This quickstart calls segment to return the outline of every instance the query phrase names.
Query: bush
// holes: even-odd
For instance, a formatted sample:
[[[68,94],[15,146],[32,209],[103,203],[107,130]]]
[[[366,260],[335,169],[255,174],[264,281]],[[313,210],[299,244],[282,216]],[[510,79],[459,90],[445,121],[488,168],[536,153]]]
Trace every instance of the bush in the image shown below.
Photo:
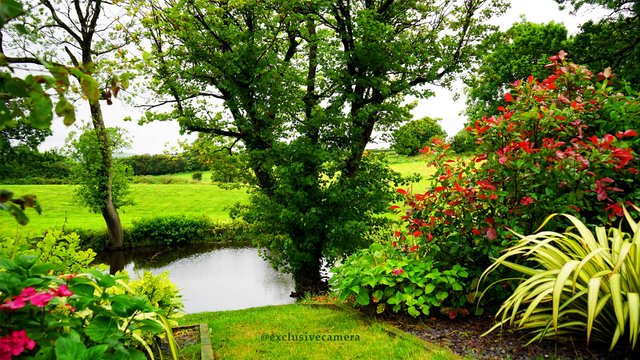
[[[134,221],[133,225],[129,233],[131,245],[140,246],[156,245],[160,244],[165,245],[177,245],[196,242],[202,242],[205,238],[208,230],[211,226],[211,221],[205,217],[193,218],[179,215],[177,216],[170,216],[150,218]]]
[[[59,271],[70,273],[77,273],[84,269],[88,268],[95,258],[96,254],[91,248],[86,248],[82,251],[80,237],[75,233],[65,233],[61,230],[48,230],[42,238],[28,238],[13,239],[5,238],[0,243],[0,257],[12,258],[20,254],[36,256],[39,262],[55,265]]]
[[[170,281],[169,272],[165,271],[157,275],[145,270],[139,279],[133,280],[129,283],[131,290],[137,295],[146,297],[149,301],[151,305],[164,311],[169,319],[182,316],[182,311],[184,308],[181,295],[177,286]]]
[[[194,172],[192,175],[192,180],[199,181],[201,181],[203,177],[203,174],[200,172]]]
[[[447,135],[438,122],[442,119],[434,119],[427,117],[421,119],[412,121],[402,126],[392,134],[393,141],[391,147],[397,154],[411,156],[418,154],[419,150],[425,146],[429,145],[433,138],[445,138]]]
[[[475,135],[471,132],[464,129],[455,134],[451,141],[450,140],[451,148],[455,153],[460,155],[465,154],[473,153],[476,148],[476,139]]]
[[[438,140],[432,149],[437,157],[433,164],[436,170],[428,191],[412,193],[399,189],[405,197],[403,221],[407,227],[396,236],[411,238],[426,250],[426,255],[441,262],[446,268],[460,263],[468,268],[470,276],[466,291],[473,292],[479,276],[504,249],[514,244],[515,238],[508,229],[521,233],[531,233],[550,213],[559,212],[569,213],[590,223],[613,223],[623,215],[621,203],[640,201],[640,188],[637,184],[639,169],[637,156],[631,146],[638,134],[632,129],[621,127],[614,130],[602,126],[610,114],[603,110],[616,103],[620,113],[638,106],[638,98],[622,95],[608,86],[608,79],[613,75],[604,73],[595,78],[586,68],[566,61],[566,53],[551,57],[553,74],[540,83],[531,78],[513,83],[513,90],[505,95],[505,105],[499,108],[501,115],[478,120],[470,130],[477,138],[479,153],[470,158],[445,159],[449,146]],[[497,303],[510,294],[509,284],[503,283],[504,287],[495,287],[483,299]],[[548,225],[551,230],[561,230],[566,225],[554,218]],[[506,277],[498,273],[507,270],[502,268],[491,274],[494,279]]]
[[[533,336],[530,342],[552,336],[585,336],[587,345],[592,341],[609,344],[612,350],[624,336],[634,350],[639,340],[640,330],[640,227],[625,211],[632,234],[624,233],[618,228],[595,227],[595,234],[576,218],[570,215],[565,215],[574,226],[563,234],[547,231],[527,236],[516,234],[520,239],[517,245],[509,249],[484,272],[484,277],[501,265],[522,274],[524,280],[504,303],[497,314],[502,319],[490,331],[506,324],[519,330],[524,330]],[[524,259],[527,265],[518,265]]]
[[[205,166],[200,163],[193,155],[185,154],[172,155],[158,154],[151,155],[147,154],[143,155],[135,155],[124,158],[123,159],[133,170],[134,175],[138,176],[153,175],[164,175],[180,173],[192,171],[200,171],[205,170]]]
[[[94,269],[81,274],[60,274],[52,264],[38,262],[37,256],[22,254],[12,259],[0,258],[0,358],[9,359],[13,356],[34,356],[39,359],[146,359],[144,349],[152,359],[153,336],[164,334],[173,340],[171,330],[159,309],[155,308],[143,297],[137,296],[128,289],[125,275],[113,276]],[[175,355],[175,341],[170,341]]]
[[[430,315],[432,307],[449,314],[450,318],[455,318],[459,314],[469,314],[465,307],[466,299],[462,292],[463,284],[460,280],[466,278],[468,274],[465,268],[457,264],[449,268],[444,268],[436,261],[422,256],[418,246],[399,245],[395,242],[390,246],[380,243],[374,243],[369,248],[360,250],[353,254],[340,266],[332,270],[334,274],[330,281],[332,289],[336,292],[341,302],[351,298],[355,300],[355,304],[362,307],[375,307],[378,314],[391,310],[396,313],[401,311],[415,317],[421,314]]]

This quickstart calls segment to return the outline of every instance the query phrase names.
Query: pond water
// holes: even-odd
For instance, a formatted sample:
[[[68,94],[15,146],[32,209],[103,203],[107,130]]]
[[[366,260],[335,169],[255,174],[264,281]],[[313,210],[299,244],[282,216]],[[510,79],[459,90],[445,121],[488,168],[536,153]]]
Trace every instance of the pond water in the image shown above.
[[[98,260],[120,269],[124,268],[132,278],[136,278],[136,270],[141,275],[143,270],[148,270],[155,274],[168,270],[171,281],[181,289],[186,313],[209,311],[232,310],[269,305],[289,304],[295,301],[289,295],[295,287],[291,276],[276,272],[265,260],[260,257],[256,248],[247,246],[215,246],[209,245],[183,249],[139,250],[121,251],[101,254]]]

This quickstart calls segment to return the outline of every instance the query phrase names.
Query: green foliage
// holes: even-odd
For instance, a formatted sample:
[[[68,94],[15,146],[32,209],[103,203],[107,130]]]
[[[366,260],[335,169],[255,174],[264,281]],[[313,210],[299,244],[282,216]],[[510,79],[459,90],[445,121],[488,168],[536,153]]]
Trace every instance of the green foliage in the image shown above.
[[[162,175],[179,173],[197,170],[203,170],[204,166],[194,161],[189,161],[188,156],[182,154],[174,155],[158,154],[150,155],[146,154],[144,155],[135,155],[124,158],[123,162],[130,166],[135,176],[156,175]]]
[[[434,119],[427,117],[422,118],[422,119],[410,121],[402,126],[392,134],[393,140],[391,147],[397,154],[412,156],[418,154],[419,150],[431,143],[432,138],[436,137],[441,138],[446,138],[447,134],[441,127],[439,123],[442,119]]]
[[[128,197],[129,191],[129,180],[131,176],[131,168],[119,159],[113,159],[110,173],[104,173],[104,165],[102,161],[101,146],[103,146],[97,135],[95,130],[86,129],[79,135],[71,132],[68,142],[68,155],[75,162],[72,168],[72,178],[78,186],[76,193],[81,203],[96,213],[102,213],[106,205],[105,201],[108,191],[106,184],[110,183],[112,198],[115,209],[132,203]],[[129,143],[122,129],[114,128],[108,128],[107,133],[112,149],[117,151],[128,147]]]
[[[161,95],[171,97],[174,111],[161,114],[146,113],[145,120],[178,120],[183,130],[200,132],[228,138],[224,145],[241,144],[258,190],[254,192],[250,210],[242,213],[245,220],[270,235],[260,239],[274,265],[292,272],[298,288],[302,292],[322,286],[320,272],[322,257],[333,258],[344,255],[367,243],[364,234],[377,222],[386,202],[393,198],[382,167],[374,165],[362,157],[374,130],[388,131],[410,118],[413,105],[403,101],[406,95],[422,98],[432,96],[427,84],[450,84],[459,70],[467,68],[480,51],[479,42],[494,28],[485,21],[505,8],[502,1],[467,1],[463,7],[457,1],[361,1],[273,1],[211,2],[198,0],[178,3],[171,1],[139,2],[149,40],[155,45],[147,60],[155,79],[149,85]],[[182,71],[185,63],[194,64],[195,72]],[[221,109],[213,114],[211,109],[222,99]]]
[[[337,292],[340,301],[353,300],[355,305],[363,307],[375,307],[377,314],[390,310],[397,312],[405,312],[414,317],[433,314],[432,309],[436,309],[446,313],[453,319],[458,313],[469,314],[468,310],[462,307],[466,304],[466,298],[463,293],[463,281],[468,275],[466,269],[458,264],[445,269],[436,261],[422,256],[419,247],[398,246],[394,241],[394,244],[382,243],[374,243],[369,248],[360,250],[353,254],[340,266],[332,270],[334,274],[331,279],[332,290]]]
[[[129,282],[129,286],[134,293],[139,296],[143,296],[147,298],[151,305],[164,311],[166,315],[169,319],[180,317],[184,308],[182,297],[177,286],[170,281],[169,275],[169,271],[164,271],[158,275],[155,275],[149,271],[144,270],[142,277],[138,276],[138,278]]]
[[[517,80],[532,75],[538,80],[544,79],[548,73],[544,66],[549,55],[557,54],[561,49],[566,49],[567,31],[564,25],[551,22],[547,24],[539,24],[523,21],[513,25],[507,31],[494,34],[485,41],[490,50],[483,54],[479,68],[473,71],[470,77],[464,80],[466,86],[467,104],[466,114],[471,123],[485,115],[497,115],[497,107],[502,105],[502,97],[505,87]]]
[[[337,259],[341,258],[371,243],[368,235],[387,225],[388,220],[376,215],[385,211],[390,203],[398,199],[391,190],[405,181],[402,177],[388,168],[380,155],[370,154],[363,159],[358,177],[352,178],[340,176],[330,180],[327,175],[319,179],[304,173],[303,162],[292,159],[287,168],[280,169],[278,185],[271,196],[255,196],[251,199],[252,207],[238,209],[243,217],[251,226],[250,230],[255,233],[255,242],[258,246],[269,250],[262,254],[278,268],[283,269],[294,274],[311,273],[310,263],[319,268],[321,259],[331,264]],[[313,184],[315,180],[322,183],[312,192],[310,188],[299,187],[299,183]],[[314,156],[310,154],[301,154],[298,147],[295,156]],[[327,169],[327,174],[334,174],[334,169]]]
[[[625,233],[619,228],[598,226],[592,233],[586,225],[571,215],[564,215],[574,226],[562,234],[549,230],[526,236],[516,234],[521,240],[510,248],[485,271],[483,277],[501,265],[523,275],[523,280],[502,306],[497,315],[502,319],[490,331],[507,324],[515,329],[525,331],[532,337],[531,342],[553,336],[575,336],[586,337],[587,346],[591,341],[608,344],[612,350],[619,341],[627,341],[633,351],[639,342],[640,328],[640,228],[625,210],[627,220],[632,233]],[[526,260],[525,265],[518,265],[522,260]]]
[[[39,213],[41,213],[41,209],[40,205],[37,201],[35,195],[25,195],[21,197],[14,197],[14,194],[8,190],[0,189],[0,210],[6,211],[14,217],[19,224],[26,225],[29,220],[24,211],[27,207],[32,208]]]
[[[0,339],[16,338],[19,334],[20,344],[9,351],[17,350],[14,355],[33,356],[44,359],[146,359],[145,352],[153,360],[152,336],[166,334],[172,340],[171,330],[161,311],[151,305],[145,297],[134,295],[126,285],[127,276],[121,275],[113,276],[94,269],[88,270],[82,274],[61,274],[53,264],[39,262],[37,256],[22,254],[11,260],[3,257],[0,261]]]
[[[75,233],[65,233],[61,230],[48,230],[42,238],[22,238],[13,240],[6,237],[0,244],[0,257],[12,258],[20,254],[25,254],[37,256],[39,262],[55,265],[58,270],[68,273],[77,273],[89,267],[97,254],[89,248],[82,247],[80,237]]]
[[[201,172],[194,172],[192,175],[192,180],[198,181],[202,181],[203,175]]]
[[[475,141],[476,139],[474,135],[465,129],[463,129],[456,133],[450,141],[451,148],[455,153],[459,155],[464,154],[468,154],[474,152],[476,145]]]
[[[10,149],[12,150],[3,158],[4,160],[0,165],[0,180],[4,183],[9,184],[68,183],[71,170],[71,162],[64,156],[54,151],[39,152],[30,149],[25,146],[21,146]]]
[[[155,245],[159,244],[168,245],[181,245],[196,242],[201,242],[205,237],[212,224],[208,218],[204,217],[195,218],[182,215],[173,215],[169,216],[148,218],[134,221],[129,233],[131,243],[139,245],[144,244]]]
[[[405,198],[403,220],[406,228],[396,236],[413,238],[426,249],[427,255],[442,262],[443,266],[462,265],[469,269],[470,277],[466,290],[472,292],[481,273],[500,252],[514,243],[514,239],[509,229],[522,233],[530,233],[551,213],[560,211],[573,214],[592,223],[612,223],[623,215],[621,204],[628,202],[637,203],[640,199],[637,183],[639,168],[637,156],[632,146],[638,134],[624,122],[616,123],[610,117],[611,113],[606,110],[615,104],[625,109],[638,108],[638,98],[620,94],[608,85],[607,78],[613,75],[604,73],[594,76],[586,68],[566,61],[566,52],[551,57],[553,74],[539,83],[533,77],[514,83],[514,89],[505,95],[506,105],[499,108],[501,115],[485,117],[469,128],[477,138],[477,154],[470,158],[446,159],[448,146],[439,141],[433,148],[437,156],[432,164],[436,170],[429,188],[412,194],[400,189]],[[507,296],[509,283],[501,287],[493,287],[485,300],[492,303]],[[554,230],[563,228],[564,224],[554,221],[548,225]],[[499,273],[491,273],[494,278],[500,278]],[[616,124],[609,134],[609,126]]]

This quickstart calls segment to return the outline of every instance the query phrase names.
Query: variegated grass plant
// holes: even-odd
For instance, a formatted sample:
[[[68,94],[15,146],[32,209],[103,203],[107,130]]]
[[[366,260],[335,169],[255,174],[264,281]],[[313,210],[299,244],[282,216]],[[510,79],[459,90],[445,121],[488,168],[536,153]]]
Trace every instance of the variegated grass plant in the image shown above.
[[[502,305],[496,316],[501,319],[488,333],[507,324],[512,328],[527,331],[533,336],[529,343],[546,337],[561,336],[585,336],[587,347],[591,341],[609,344],[612,350],[620,339],[627,338],[633,351],[636,347],[640,330],[640,224],[636,223],[625,209],[625,216],[633,234],[625,233],[620,228],[595,227],[595,235],[578,219],[570,215],[564,215],[574,225],[564,233],[544,231],[528,236],[517,235],[520,239],[517,245],[510,248],[483,273],[482,278],[500,266],[505,266],[524,275],[525,279]],[[526,260],[526,266],[513,261]],[[548,217],[542,227],[552,218],[555,214]]]

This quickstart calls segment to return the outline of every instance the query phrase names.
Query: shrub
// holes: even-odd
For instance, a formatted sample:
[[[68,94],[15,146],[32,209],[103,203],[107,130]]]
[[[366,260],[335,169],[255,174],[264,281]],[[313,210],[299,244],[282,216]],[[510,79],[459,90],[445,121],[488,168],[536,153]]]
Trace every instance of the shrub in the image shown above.
[[[0,243],[0,257],[13,258],[19,254],[32,255],[37,257],[39,262],[55,265],[58,270],[70,273],[75,273],[89,267],[97,254],[91,249],[82,250],[79,236],[75,233],[65,233],[61,230],[47,230],[42,238],[22,238],[13,240],[8,238],[3,239]]]
[[[207,229],[211,227],[211,221],[205,217],[196,218],[179,215],[175,216],[169,216],[149,218],[135,221],[129,233],[131,244],[137,246],[156,245],[160,244],[167,245],[178,245],[193,242],[201,242],[205,237],[207,233]]]
[[[144,351],[153,359],[152,336],[163,334],[172,339],[171,330],[159,309],[155,308],[144,298],[131,293],[125,282],[127,278],[123,275],[113,276],[97,270],[90,270],[81,274],[58,274],[55,265],[38,262],[37,256],[21,254],[12,259],[0,258],[0,358],[9,359],[13,356],[34,356],[39,359],[67,358],[72,359],[146,359]],[[175,342],[171,341],[175,359]]]
[[[483,277],[501,265],[522,274],[524,280],[504,303],[497,314],[502,319],[490,331],[506,324],[520,330],[528,332],[533,336],[530,342],[558,335],[585,336],[587,345],[592,341],[610,344],[611,350],[624,336],[634,350],[639,340],[640,328],[640,226],[624,211],[633,234],[624,233],[618,228],[595,227],[595,235],[583,223],[573,216],[565,215],[574,227],[563,234],[547,231],[527,236],[516,234],[521,240],[514,247],[510,248],[485,271]],[[525,266],[516,264],[522,259],[528,260]]]
[[[130,282],[129,285],[132,291],[137,295],[146,297],[153,306],[166,312],[167,318],[173,318],[181,316],[184,308],[181,295],[177,286],[170,281],[168,271],[164,271],[157,275],[145,270],[142,276],[137,279]]]
[[[421,119],[412,121],[402,126],[392,134],[393,141],[391,147],[397,154],[412,156],[418,154],[418,150],[429,144],[434,137],[441,138],[445,138],[447,135],[438,122],[442,119],[434,119],[427,117]]]
[[[514,83],[511,91],[505,95],[505,105],[499,108],[501,115],[479,120],[469,129],[476,137],[478,154],[469,158],[447,159],[449,145],[437,140],[433,147],[422,151],[436,153],[433,165],[436,169],[430,188],[423,192],[410,193],[404,189],[398,191],[405,196],[403,220],[406,228],[397,234],[399,238],[408,237],[426,249],[426,255],[441,262],[446,268],[460,263],[468,268],[470,276],[466,290],[473,292],[479,276],[504,249],[512,245],[515,239],[508,229],[521,233],[530,233],[552,212],[565,212],[592,223],[614,222],[622,216],[622,204],[640,200],[640,188],[637,184],[638,160],[631,146],[638,133],[633,129],[622,127],[615,129],[601,127],[610,114],[602,111],[615,101],[621,112],[638,106],[638,98],[620,95],[607,84],[613,74],[603,73],[596,77],[586,68],[566,61],[566,53],[551,57],[553,74],[540,83],[532,78]],[[509,284],[503,283],[504,287],[494,287],[484,300],[497,302],[509,295]],[[553,218],[548,225],[551,230],[561,230],[565,225]],[[493,279],[505,277],[502,268],[491,274]]]
[[[192,180],[199,181],[201,181],[203,177],[203,173],[199,172],[194,172],[192,175]]]
[[[458,313],[468,314],[468,310],[463,307],[467,300],[462,296],[463,284],[459,281],[467,277],[466,269],[458,264],[446,269],[432,259],[422,257],[418,246],[398,245],[394,242],[395,247],[380,243],[373,243],[369,248],[360,250],[346,259],[343,265],[333,269],[334,274],[330,281],[332,289],[336,292],[340,301],[351,299],[355,300],[355,304],[362,307],[375,307],[378,314],[388,310],[405,312],[415,317],[421,314],[429,315],[432,308],[444,310],[454,319]]]

